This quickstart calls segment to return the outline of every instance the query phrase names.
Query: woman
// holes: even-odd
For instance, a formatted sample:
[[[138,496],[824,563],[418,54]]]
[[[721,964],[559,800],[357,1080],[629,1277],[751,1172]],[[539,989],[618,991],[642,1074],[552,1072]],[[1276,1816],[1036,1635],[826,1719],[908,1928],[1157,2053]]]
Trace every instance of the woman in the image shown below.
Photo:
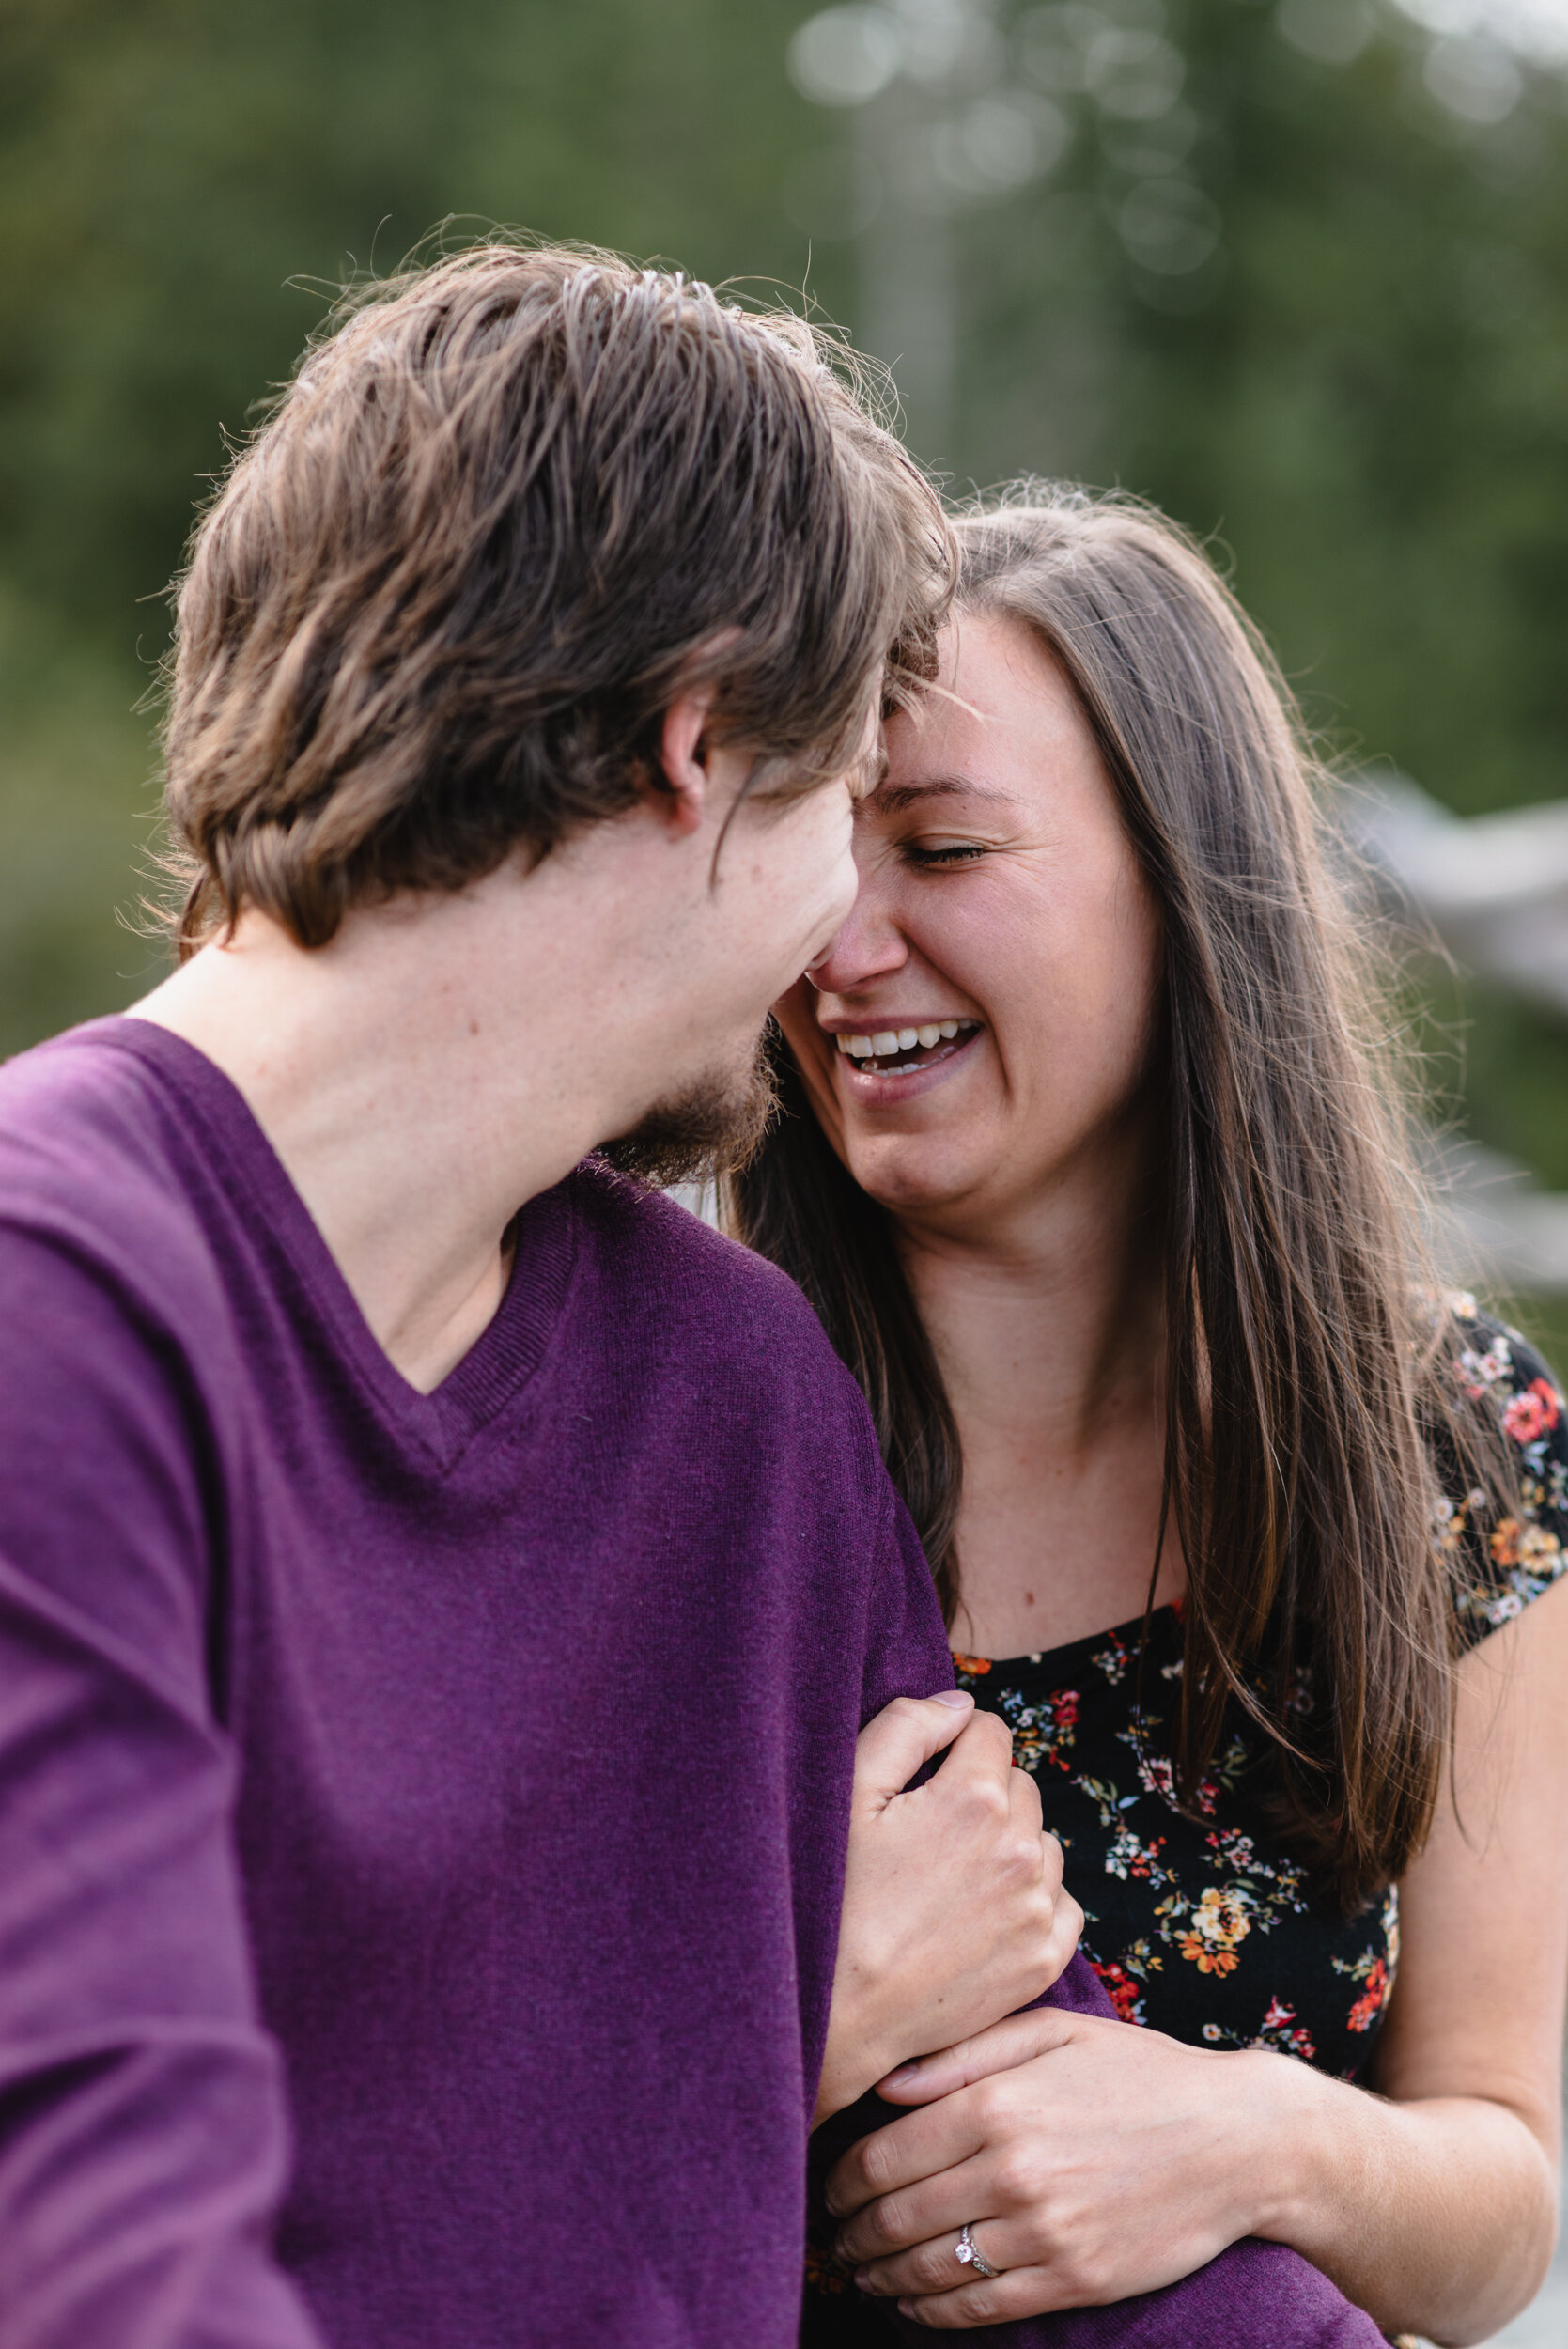
[[[800,1281],[864,1386],[949,1610],[963,1683],[1011,1725],[1086,1914],[1082,1941],[1136,2030],[1079,2017],[1022,2015],[884,2084],[911,2111],[839,2166],[840,2251],[865,2290],[941,2330],[1143,2292],[1250,2233],[1294,2244],[1388,2329],[1475,2342],[1529,2301],[1550,2256],[1556,2205],[1559,2067],[1568,1938],[1568,1612],[1563,1403],[1524,1343],[1436,1289],[1423,1257],[1427,1218],[1373,1028],[1356,926],[1324,877],[1307,751],[1280,674],[1200,552],[1163,520],[1126,501],[1053,492],[967,519],[960,611],[924,708],[889,722],[887,777],[859,811],[860,900],[832,949],[778,1010],[783,1119],[731,1198],[736,1228]]]

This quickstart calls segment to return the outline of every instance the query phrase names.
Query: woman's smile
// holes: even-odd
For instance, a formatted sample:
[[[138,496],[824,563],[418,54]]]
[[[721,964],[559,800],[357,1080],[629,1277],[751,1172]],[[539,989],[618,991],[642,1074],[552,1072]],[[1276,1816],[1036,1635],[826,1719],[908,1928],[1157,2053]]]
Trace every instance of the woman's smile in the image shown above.
[[[970,1017],[902,1021],[850,1033],[836,1032],[835,1081],[849,1099],[865,1106],[887,1106],[930,1090],[969,1061],[985,1033],[984,1024]]]

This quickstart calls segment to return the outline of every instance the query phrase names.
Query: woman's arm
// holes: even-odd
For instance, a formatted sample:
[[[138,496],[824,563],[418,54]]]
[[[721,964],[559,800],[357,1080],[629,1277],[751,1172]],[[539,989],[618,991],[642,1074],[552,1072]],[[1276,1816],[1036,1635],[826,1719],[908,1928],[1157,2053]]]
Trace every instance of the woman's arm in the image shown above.
[[[857,1742],[845,1890],[829,2027],[814,2124],[858,2100],[893,2064],[993,2021],[1037,1998],[1058,1979],[1075,1950],[1082,1914],[1062,1889],[1062,1847],[1042,1830],[1040,1799],[1032,1779],[1011,1766],[1011,1735],[995,1717],[974,1713],[971,1698],[952,1689],[926,1699],[896,1699],[864,1727]],[[911,1779],[946,1746],[943,1765],[924,1785],[906,1792]]]
[[[1277,2232],[1402,2326],[1458,2344],[1486,2338],[1531,2298],[1551,2257],[1557,2215],[1563,2009],[1568,1954],[1568,1585],[1559,1583],[1472,1653],[1461,1670],[1452,1803],[1443,1803],[1429,1844],[1401,1884],[1402,1959],[1374,2064],[1374,2085],[1389,2103],[1360,2097],[1355,2137],[1338,2120],[1348,2092],[1323,2099],[1317,2125],[1301,2148],[1301,2173]],[[1398,2218],[1375,2217],[1378,2202]]]
[[[1484,1643],[1461,1667],[1452,1799],[1402,1886],[1404,1952],[1372,2092],[1336,2082],[1274,2052],[1215,2052],[1093,2018],[1045,2013],[1017,2017],[882,2089],[885,2097],[923,2106],[846,2155],[830,2181],[830,2201],[850,2218],[843,2241],[872,2291],[902,2296],[926,2326],[954,2329],[1141,2292],[1190,2271],[1239,2236],[1263,2234],[1298,2248],[1384,2325],[1461,2345],[1483,2340],[1529,2300],[1551,2255],[1556,2206],[1562,2015],[1568,1956],[1568,1587],[1558,1585]],[[968,2219],[1000,2279],[970,2283],[953,2256],[955,2230]]]

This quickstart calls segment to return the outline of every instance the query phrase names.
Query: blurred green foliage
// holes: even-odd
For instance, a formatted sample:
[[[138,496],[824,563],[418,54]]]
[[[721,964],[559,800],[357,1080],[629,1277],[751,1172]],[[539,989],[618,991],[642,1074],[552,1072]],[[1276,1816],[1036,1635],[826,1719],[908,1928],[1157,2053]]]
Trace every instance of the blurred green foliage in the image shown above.
[[[125,999],[146,981],[149,950],[115,919],[139,894],[134,860],[156,794],[151,719],[135,714],[166,638],[165,587],[205,487],[266,388],[282,378],[344,272],[390,267],[436,222],[459,214],[668,257],[706,276],[776,280],[856,326],[854,246],[798,226],[788,191],[847,124],[796,93],[784,64],[801,0],[448,0],[441,10],[388,0],[6,0],[0,30],[0,1050]],[[1303,11],[1372,0],[1172,0],[1166,22],[1187,59],[1194,173],[1224,223],[1221,254],[1188,286],[1141,275],[1113,233],[1137,132],[1076,117],[1073,140],[1046,178],[955,216],[958,365],[950,447],[919,450],[963,487],[1032,468],[1136,488],[1229,549],[1236,582],[1335,748],[1395,763],[1462,812],[1568,794],[1568,109],[1561,79],[1529,72],[1521,103],[1490,126],[1443,108],[1421,77],[1428,37],[1389,8],[1348,63],[1326,63],[1287,35]],[[1547,1017],[1479,992],[1455,1013],[1477,1128],[1568,1188],[1568,1038]]]
[[[591,0],[567,8],[546,0],[452,0],[442,10],[383,0],[8,0],[0,13],[0,1052],[127,999],[146,984],[148,950],[115,918],[140,894],[133,854],[155,800],[153,723],[138,715],[168,633],[163,590],[178,565],[194,508],[261,394],[285,377],[335,282],[360,267],[392,267],[433,224],[456,212],[669,256],[706,274],[786,272],[800,288],[807,257],[777,194],[793,154],[815,134],[812,110],[789,89],[782,60],[800,8],[772,0]]]

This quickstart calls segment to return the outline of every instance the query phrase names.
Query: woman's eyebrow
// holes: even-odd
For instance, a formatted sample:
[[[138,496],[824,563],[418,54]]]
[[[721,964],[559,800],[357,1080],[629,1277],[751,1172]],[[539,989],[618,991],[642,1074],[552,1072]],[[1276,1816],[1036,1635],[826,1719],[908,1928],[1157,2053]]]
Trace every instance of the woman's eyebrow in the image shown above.
[[[959,777],[945,777],[917,784],[902,785],[881,782],[869,796],[867,804],[880,813],[898,814],[928,799],[955,798],[1016,809],[1019,802],[1008,793]]]

